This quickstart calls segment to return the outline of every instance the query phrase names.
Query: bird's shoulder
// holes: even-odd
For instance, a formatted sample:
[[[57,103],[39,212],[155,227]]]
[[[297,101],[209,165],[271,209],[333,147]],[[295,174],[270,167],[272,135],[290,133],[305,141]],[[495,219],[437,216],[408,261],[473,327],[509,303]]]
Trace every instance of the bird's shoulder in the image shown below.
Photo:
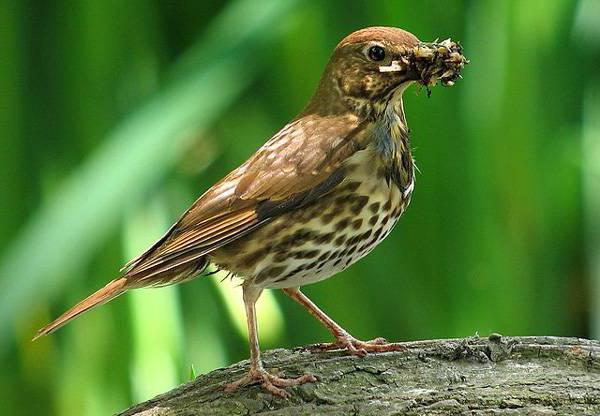
[[[225,212],[237,211],[267,200],[272,201],[283,201],[299,193],[305,192],[321,183],[342,166],[346,160],[359,150],[364,149],[372,136],[369,132],[369,124],[352,115],[325,116],[309,114],[297,118],[286,125],[261,147],[244,163],[212,187],[196,201],[180,221],[183,227]]]

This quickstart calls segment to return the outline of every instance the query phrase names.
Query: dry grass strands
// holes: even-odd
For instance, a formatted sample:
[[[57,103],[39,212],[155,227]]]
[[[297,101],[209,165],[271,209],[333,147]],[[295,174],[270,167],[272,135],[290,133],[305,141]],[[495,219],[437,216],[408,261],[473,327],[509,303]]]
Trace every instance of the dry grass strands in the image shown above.
[[[441,42],[421,43],[414,47],[406,50],[399,60],[393,60],[389,66],[380,66],[380,72],[389,72],[404,71],[414,77],[414,79],[427,88],[436,85],[438,81],[445,86],[452,86],[457,79],[461,77],[460,73],[464,67],[469,62],[462,53],[462,48],[459,43],[455,42],[450,39],[447,39]]]

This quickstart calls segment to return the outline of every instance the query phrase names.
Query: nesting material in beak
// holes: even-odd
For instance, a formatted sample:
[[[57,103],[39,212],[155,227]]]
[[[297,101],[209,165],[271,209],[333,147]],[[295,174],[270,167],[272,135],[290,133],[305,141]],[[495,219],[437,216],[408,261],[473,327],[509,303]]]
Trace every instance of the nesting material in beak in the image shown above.
[[[461,78],[460,73],[464,66],[469,62],[462,53],[462,47],[456,42],[447,39],[439,43],[435,42],[429,43],[421,43],[414,47],[406,50],[402,55],[400,59],[392,61],[389,66],[379,66],[379,72],[391,72],[404,71],[408,74],[414,74],[418,82],[426,87],[435,86],[439,80],[443,86],[452,86],[457,78]]]
[[[399,61],[392,61],[390,65],[388,66],[380,66],[379,68],[380,72],[392,72],[401,71],[407,68]]]

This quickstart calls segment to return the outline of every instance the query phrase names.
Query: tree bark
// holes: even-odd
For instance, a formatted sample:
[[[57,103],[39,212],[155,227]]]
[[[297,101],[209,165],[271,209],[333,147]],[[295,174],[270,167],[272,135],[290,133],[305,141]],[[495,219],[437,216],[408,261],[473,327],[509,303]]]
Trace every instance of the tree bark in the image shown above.
[[[246,387],[232,394],[225,394],[221,386],[243,375],[249,365],[247,361],[213,371],[160,396],[126,410],[121,415],[153,416],[158,415],[329,415],[522,415],[600,415],[600,342],[576,338],[544,337],[504,337],[494,334],[487,338],[475,337],[460,339],[407,342],[405,352],[371,354],[363,358],[349,356],[341,351],[314,354],[300,350],[277,350],[265,352],[263,359],[267,369],[293,376],[309,373],[317,376],[318,382],[287,389],[293,397],[286,399],[271,396],[257,386]]]

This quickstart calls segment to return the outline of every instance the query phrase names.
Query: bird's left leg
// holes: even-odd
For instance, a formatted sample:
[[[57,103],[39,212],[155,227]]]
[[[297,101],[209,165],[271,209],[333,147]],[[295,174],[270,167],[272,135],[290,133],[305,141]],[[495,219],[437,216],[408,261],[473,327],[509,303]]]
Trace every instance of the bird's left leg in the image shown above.
[[[351,335],[325,313],[305,295],[297,288],[284,288],[283,292],[308,310],[308,312],[316,318],[330,331],[337,341],[333,343],[323,343],[310,346],[307,349],[313,352],[341,349],[346,349],[351,354],[359,356],[364,356],[369,352],[405,351],[406,347],[399,343],[388,343],[384,338],[379,338],[369,341],[362,341],[355,338]]]
[[[251,384],[260,383],[263,388],[273,394],[283,397],[289,397],[289,393],[282,388],[316,381],[315,377],[311,375],[305,375],[295,378],[284,378],[268,373],[264,368],[260,356],[255,304],[263,290],[245,283],[243,286],[243,298],[247,317],[247,321],[250,349],[250,368],[247,374],[238,380],[228,384],[224,387],[226,392],[231,392],[235,391],[241,387]]]

